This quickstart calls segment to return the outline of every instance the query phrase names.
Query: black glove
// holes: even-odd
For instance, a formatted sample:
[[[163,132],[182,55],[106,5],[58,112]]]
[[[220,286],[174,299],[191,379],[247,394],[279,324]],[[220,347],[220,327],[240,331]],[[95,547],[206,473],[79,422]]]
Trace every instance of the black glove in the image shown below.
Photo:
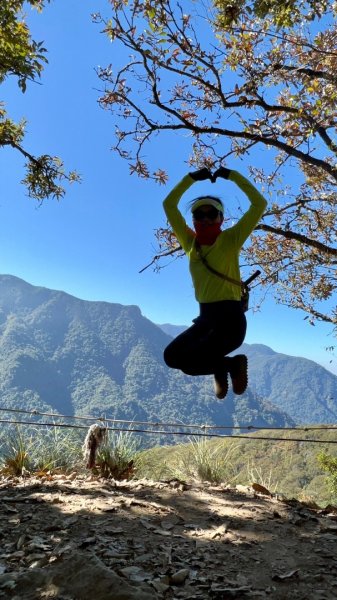
[[[220,167],[213,175],[214,182],[218,177],[220,177],[226,179],[228,179],[230,175],[231,171],[230,169],[224,167]]]
[[[203,181],[209,179],[212,181],[213,179],[212,173],[209,170],[209,169],[205,167],[197,171],[191,172],[189,174],[195,182],[196,181]]]

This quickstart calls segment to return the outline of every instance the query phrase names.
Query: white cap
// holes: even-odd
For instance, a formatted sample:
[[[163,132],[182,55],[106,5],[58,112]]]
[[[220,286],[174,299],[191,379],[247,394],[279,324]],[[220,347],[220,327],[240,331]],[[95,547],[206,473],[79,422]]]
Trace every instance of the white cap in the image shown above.
[[[217,200],[213,198],[203,197],[205,198],[199,199],[198,199],[192,204],[191,209],[192,213],[198,208],[202,206],[207,206],[209,205],[215,207],[219,212],[223,213],[223,207],[221,203]]]

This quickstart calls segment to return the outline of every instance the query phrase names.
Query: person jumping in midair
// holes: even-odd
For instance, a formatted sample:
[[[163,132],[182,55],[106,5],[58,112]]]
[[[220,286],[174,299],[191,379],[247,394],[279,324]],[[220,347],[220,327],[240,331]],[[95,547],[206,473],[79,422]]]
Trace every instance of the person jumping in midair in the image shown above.
[[[178,369],[191,376],[213,374],[215,394],[220,399],[224,399],[228,391],[228,372],[231,379],[234,393],[243,394],[247,386],[248,377],[247,373],[248,365],[247,357],[242,353],[232,357],[226,356],[241,345],[245,338],[247,324],[241,301],[239,255],[241,248],[262,216],[267,204],[265,199],[249,181],[237,171],[221,167],[213,174],[206,168],[187,174],[169,194],[163,204],[168,221],[189,260],[190,271],[195,291],[195,295],[200,307],[200,315],[193,321],[193,325],[173,340],[164,350],[164,360],[169,367]],[[222,230],[224,208],[220,199],[213,196],[202,196],[192,201],[191,208],[194,230],[189,227],[178,208],[178,204],[184,192],[196,182],[209,179],[214,183],[218,177],[234,181],[247,196],[251,204],[250,208],[233,227]]]

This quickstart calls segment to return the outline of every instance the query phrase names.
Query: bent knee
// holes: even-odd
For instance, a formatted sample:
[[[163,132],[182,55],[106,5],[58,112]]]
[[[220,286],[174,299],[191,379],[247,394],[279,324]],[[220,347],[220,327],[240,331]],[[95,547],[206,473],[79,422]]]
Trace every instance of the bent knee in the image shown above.
[[[193,363],[193,361],[189,360],[185,353],[181,355],[174,352],[168,347],[164,352],[163,357],[164,355],[164,360],[166,364],[169,368],[177,369],[188,375],[193,375],[197,374],[196,369]]]
[[[180,368],[178,364],[179,361],[177,359],[176,353],[174,353],[169,345],[164,351],[163,355],[164,361],[167,366],[171,368]]]

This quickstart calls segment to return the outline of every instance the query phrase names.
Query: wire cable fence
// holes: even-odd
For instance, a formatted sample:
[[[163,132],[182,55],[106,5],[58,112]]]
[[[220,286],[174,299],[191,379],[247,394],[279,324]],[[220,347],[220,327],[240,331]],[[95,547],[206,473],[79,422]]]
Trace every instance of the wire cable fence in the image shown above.
[[[281,427],[246,425],[220,425],[192,424],[160,421],[156,422],[118,419],[113,418],[86,416],[68,415],[30,410],[0,407],[0,412],[29,415],[33,417],[48,417],[54,419],[68,419],[78,421],[100,422],[106,431],[110,431],[141,434],[184,436],[189,437],[192,431],[194,437],[259,440],[272,441],[329,444],[337,444],[337,440],[299,437],[279,437],[260,435],[252,435],[253,432],[265,431],[292,431],[297,432],[326,431],[337,430],[337,425],[319,425],[300,427]],[[84,430],[88,429],[88,425],[81,425],[73,423],[8,419],[0,419],[0,423],[4,425],[25,425],[63,428]],[[233,434],[215,433],[222,430],[252,432],[248,433]]]

